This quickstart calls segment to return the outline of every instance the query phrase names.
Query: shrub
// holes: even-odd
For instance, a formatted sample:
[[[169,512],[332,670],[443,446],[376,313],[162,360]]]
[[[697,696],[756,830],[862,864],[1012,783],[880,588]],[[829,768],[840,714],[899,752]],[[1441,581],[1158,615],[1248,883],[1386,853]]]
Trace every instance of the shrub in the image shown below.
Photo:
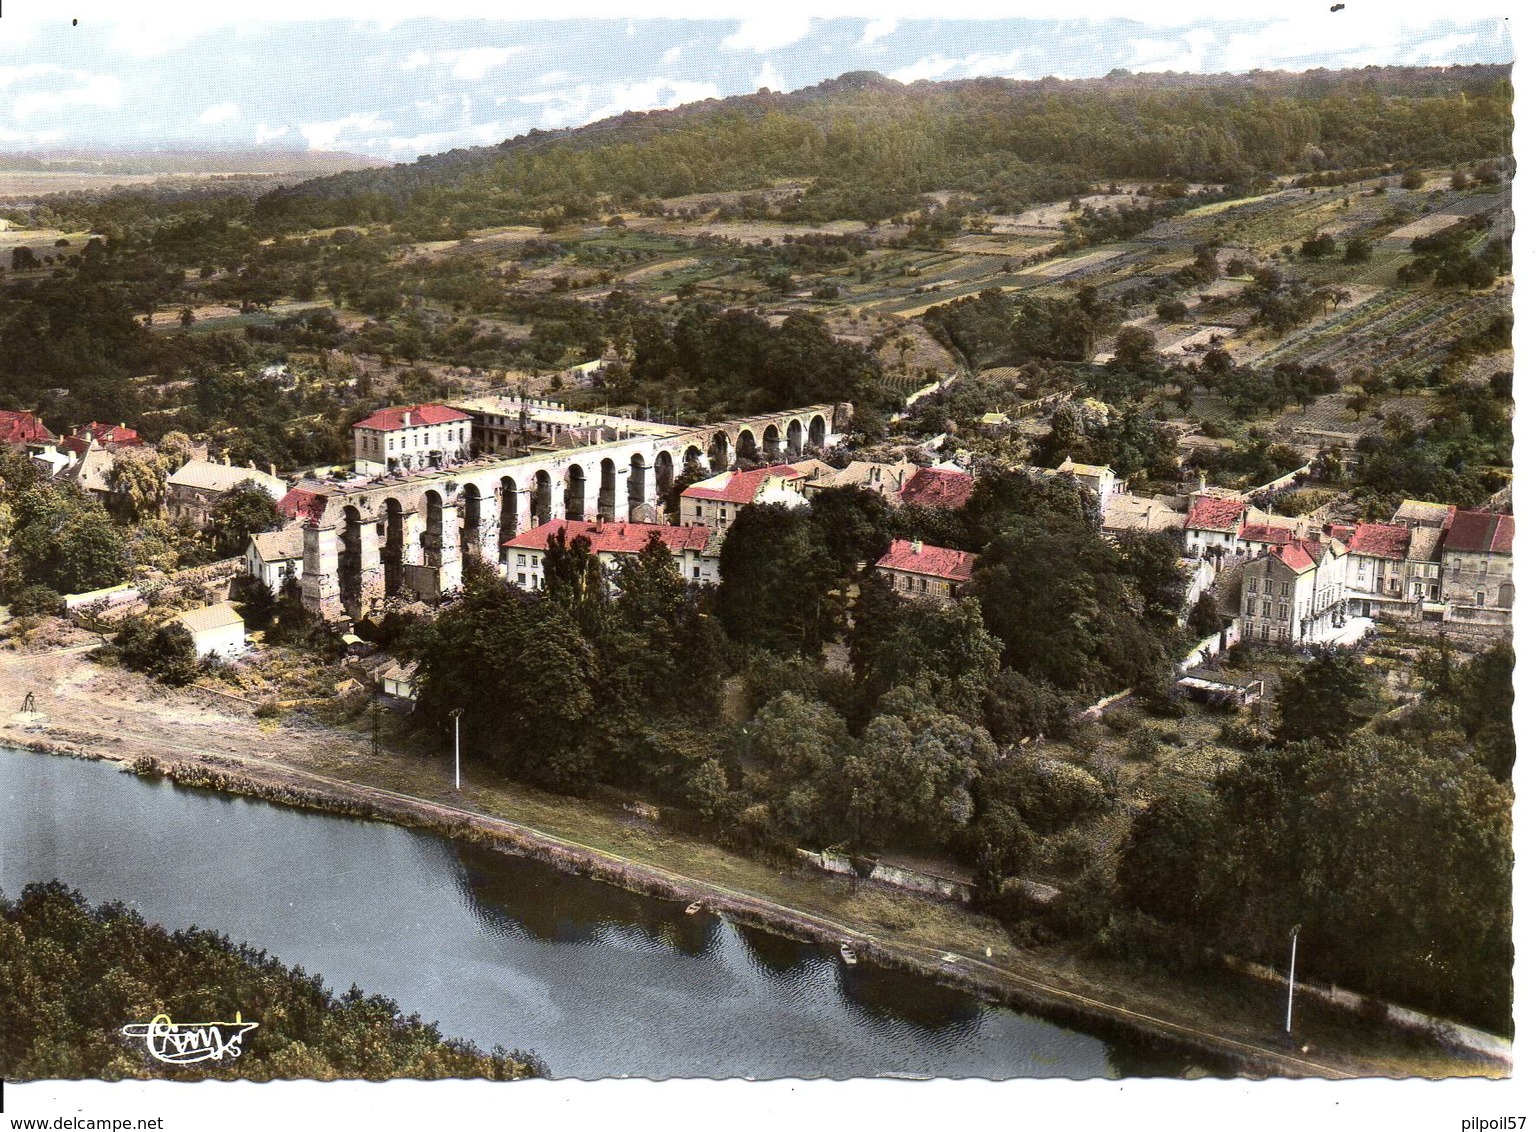
[[[33,584],[22,587],[10,600],[10,610],[13,616],[20,617],[55,614],[61,610],[63,600],[60,594],[50,587],[42,584]]]
[[[113,641],[113,650],[126,667],[144,673],[165,684],[179,686],[189,683],[198,675],[198,662],[192,635],[180,622],[172,620],[158,625],[143,616],[126,619]]]

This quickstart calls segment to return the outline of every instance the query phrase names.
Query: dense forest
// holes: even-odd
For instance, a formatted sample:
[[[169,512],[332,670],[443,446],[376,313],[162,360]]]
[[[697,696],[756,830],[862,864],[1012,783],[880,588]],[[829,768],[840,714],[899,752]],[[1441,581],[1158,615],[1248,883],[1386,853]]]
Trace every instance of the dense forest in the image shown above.
[[[509,1080],[544,1074],[543,1064],[533,1055],[501,1049],[486,1054],[468,1042],[442,1038],[435,1025],[402,1015],[393,1001],[352,987],[340,996],[325,989],[321,978],[208,930],[165,931],[118,902],[91,907],[81,894],[56,881],[27,886],[16,901],[0,898],[0,1016],[0,1074],[13,1081],[42,1079],[305,1080],[479,1078]],[[150,1060],[141,1043],[120,1033],[123,1026],[167,1014],[176,1022],[232,1021],[238,1013],[259,1026],[250,1032],[239,1057],[179,1067]]]

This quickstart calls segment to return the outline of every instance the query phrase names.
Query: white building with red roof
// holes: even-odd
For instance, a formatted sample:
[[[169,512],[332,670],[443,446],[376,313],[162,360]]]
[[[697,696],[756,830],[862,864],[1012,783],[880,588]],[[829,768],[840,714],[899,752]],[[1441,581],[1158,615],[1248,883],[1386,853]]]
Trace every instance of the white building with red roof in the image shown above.
[[[362,474],[375,475],[426,468],[442,467],[469,457],[471,441],[471,418],[469,414],[445,405],[429,403],[380,409],[352,426],[354,441],[354,470]]]
[[[1346,572],[1350,610],[1364,616],[1398,613],[1405,599],[1405,583],[1409,551],[1414,532],[1410,527],[1394,524],[1363,523],[1356,525],[1348,541],[1349,563]]]
[[[806,471],[793,465],[780,464],[746,471],[725,471],[693,484],[681,491],[679,501],[679,520],[684,525],[705,527],[723,532],[732,525],[743,507],[753,504],[780,503],[792,508],[809,505],[805,493]]]
[[[527,591],[545,589],[545,560],[551,539],[564,532],[567,544],[584,537],[609,575],[622,558],[639,554],[654,536],[668,548],[683,580],[703,584],[719,583],[720,533],[702,526],[679,526],[623,521],[554,520],[531,529],[502,543],[502,568],[507,581]]]
[[[1222,555],[1235,553],[1237,547],[1238,535],[1246,524],[1247,506],[1240,497],[1196,494],[1191,497],[1184,525],[1186,555],[1198,556],[1209,552]]]
[[[1343,545],[1332,539],[1299,539],[1273,547],[1243,563],[1239,591],[1239,611],[1243,639],[1255,643],[1302,644],[1327,640],[1345,621],[1345,585],[1347,553]]]
[[[976,556],[968,552],[925,544],[920,540],[898,540],[893,541],[890,549],[876,564],[876,571],[890,581],[898,596],[915,599],[928,598],[947,604],[957,600],[961,589],[970,581]]]
[[[9,445],[42,445],[55,440],[54,434],[44,426],[40,419],[32,411],[0,410],[0,442]]]
[[[968,472],[928,467],[916,470],[899,490],[899,497],[902,505],[936,507],[951,510],[958,510],[968,502],[974,490],[974,479]]]

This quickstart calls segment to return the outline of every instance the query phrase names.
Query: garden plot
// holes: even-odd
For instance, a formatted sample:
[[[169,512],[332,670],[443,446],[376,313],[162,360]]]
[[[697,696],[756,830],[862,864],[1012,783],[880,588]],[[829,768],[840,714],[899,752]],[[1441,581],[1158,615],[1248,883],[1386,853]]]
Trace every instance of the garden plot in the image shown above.
[[[1418,429],[1428,422],[1435,408],[1435,399],[1425,396],[1400,396],[1383,398],[1364,414],[1356,414],[1346,405],[1350,395],[1338,393],[1323,396],[1304,409],[1291,409],[1281,415],[1275,426],[1276,436],[1304,438],[1308,436],[1324,437],[1339,436],[1356,443],[1362,437],[1382,434],[1386,418],[1401,414]]]

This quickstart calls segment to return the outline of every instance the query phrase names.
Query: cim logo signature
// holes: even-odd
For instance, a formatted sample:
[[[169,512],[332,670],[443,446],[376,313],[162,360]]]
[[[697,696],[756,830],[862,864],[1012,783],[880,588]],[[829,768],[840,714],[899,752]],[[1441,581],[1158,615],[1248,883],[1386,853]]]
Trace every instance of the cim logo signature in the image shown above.
[[[238,1058],[243,1051],[244,1036],[260,1024],[243,1022],[237,1011],[233,1023],[174,1023],[167,1014],[158,1014],[148,1024],[126,1024],[121,1031],[125,1036],[142,1039],[150,1055],[163,1063],[178,1065]]]

